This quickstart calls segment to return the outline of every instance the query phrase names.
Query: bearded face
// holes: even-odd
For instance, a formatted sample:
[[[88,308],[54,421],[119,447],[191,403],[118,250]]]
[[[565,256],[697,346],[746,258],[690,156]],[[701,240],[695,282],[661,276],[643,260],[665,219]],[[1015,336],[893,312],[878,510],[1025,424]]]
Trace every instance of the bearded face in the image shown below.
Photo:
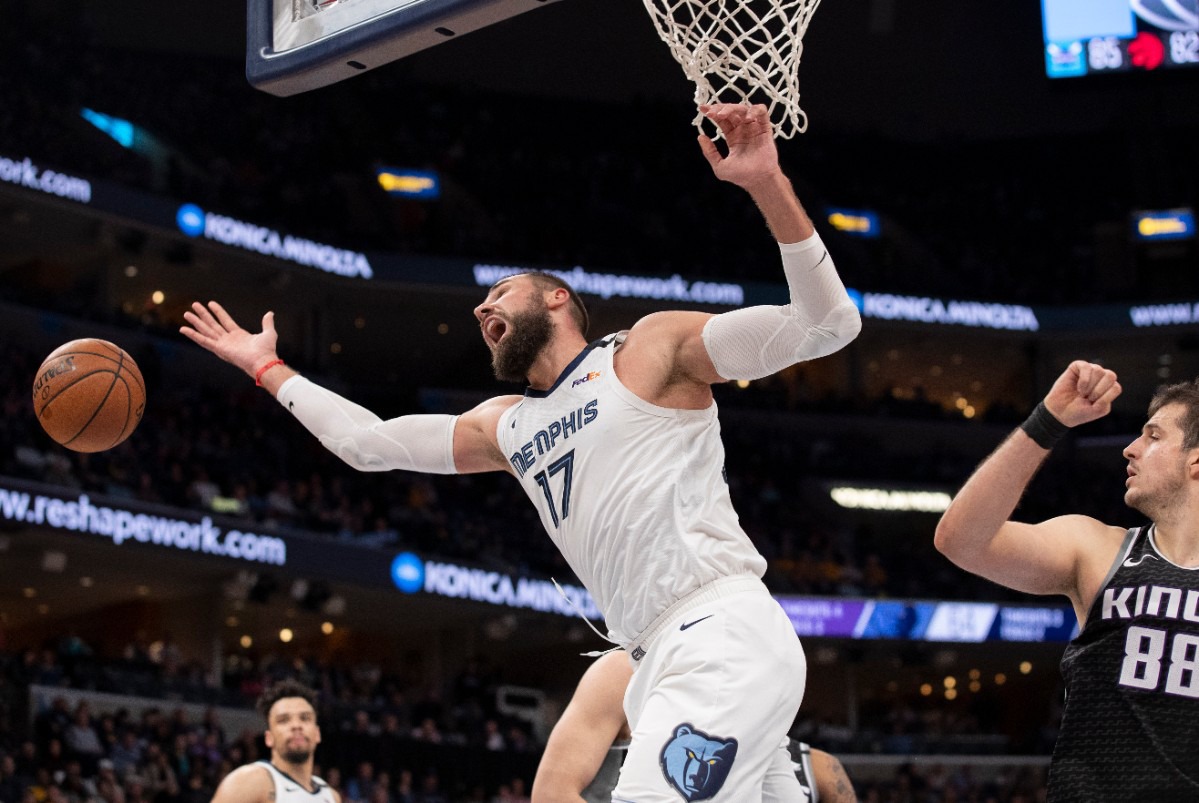
[[[320,732],[316,722],[316,714],[310,703],[306,699],[298,697],[285,697],[274,703],[269,712],[266,741],[274,756],[291,765],[304,765],[311,761],[316,747],[320,740]]]
[[[533,293],[528,308],[513,315],[509,321],[504,335],[494,347],[492,354],[492,366],[496,378],[502,381],[521,382],[525,380],[534,363],[552,337],[553,325],[549,310],[541,293]]]
[[[293,765],[302,765],[309,761],[313,754],[312,749],[303,749],[295,747],[289,747],[279,753],[281,758],[286,762]]]

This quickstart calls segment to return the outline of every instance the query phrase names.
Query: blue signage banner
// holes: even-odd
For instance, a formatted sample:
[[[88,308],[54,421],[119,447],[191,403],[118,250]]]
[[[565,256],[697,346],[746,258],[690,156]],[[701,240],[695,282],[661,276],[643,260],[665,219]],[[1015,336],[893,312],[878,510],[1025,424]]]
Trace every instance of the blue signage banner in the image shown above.
[[[874,640],[897,640],[969,643],[998,642],[1068,642],[1077,633],[1077,623],[1071,607],[1065,605],[1052,607],[942,601],[914,601],[776,596],[800,636]]]
[[[338,543],[307,534],[246,531],[244,521],[108,497],[0,476],[0,524],[45,528],[109,542],[116,548],[154,548],[181,558],[200,557],[238,561],[248,568],[275,569],[316,579],[345,582],[366,587],[391,587],[406,595],[428,595],[563,616],[582,616],[597,622],[603,618],[589,592],[576,584],[458,564],[405,552],[391,554],[372,547]],[[1069,606],[1044,607],[985,603],[776,596],[800,637],[959,642],[1066,642],[1076,633],[1076,621]]]
[[[191,203],[182,204],[119,184],[62,173],[27,158],[0,155],[0,189],[10,187],[81,204],[109,214],[219,246],[230,247],[353,280],[390,281],[448,287],[489,287],[504,276],[536,269],[557,274],[582,293],[608,299],[630,299],[721,308],[788,303],[787,287],[781,283],[699,281],[675,275],[669,277],[636,275],[593,268],[480,263],[462,259],[416,256],[379,252],[361,253],[345,247],[316,242],[254,222],[240,220]],[[849,289],[849,295],[865,318],[895,324],[939,327],[950,326],[1028,334],[1054,331],[1113,330],[1163,326],[1187,326],[1199,322],[1199,300],[1135,306],[1121,305],[1034,307],[957,299],[911,296]],[[1137,227],[1159,238],[1196,236],[1192,209],[1167,210]]]

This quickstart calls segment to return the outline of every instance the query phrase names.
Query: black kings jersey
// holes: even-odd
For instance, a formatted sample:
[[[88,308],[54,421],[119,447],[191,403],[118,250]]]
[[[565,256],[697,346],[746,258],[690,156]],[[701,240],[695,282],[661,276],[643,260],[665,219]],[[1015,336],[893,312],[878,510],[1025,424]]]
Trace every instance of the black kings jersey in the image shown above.
[[[1066,687],[1066,706],[1050,770],[1048,800],[1055,802],[1145,801],[1160,803],[1199,801],[1199,569],[1185,569],[1165,559],[1154,543],[1152,526],[1130,530],[1078,636],[1066,648],[1061,665]]]

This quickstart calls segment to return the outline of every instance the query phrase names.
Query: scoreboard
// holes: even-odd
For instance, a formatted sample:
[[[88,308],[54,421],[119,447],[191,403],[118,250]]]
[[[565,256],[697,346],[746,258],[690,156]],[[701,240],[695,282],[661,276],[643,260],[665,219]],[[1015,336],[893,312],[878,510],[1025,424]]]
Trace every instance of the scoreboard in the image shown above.
[[[1077,77],[1102,73],[1145,72],[1176,68],[1199,67],[1199,0],[1042,0],[1045,63],[1047,75],[1052,78]]]

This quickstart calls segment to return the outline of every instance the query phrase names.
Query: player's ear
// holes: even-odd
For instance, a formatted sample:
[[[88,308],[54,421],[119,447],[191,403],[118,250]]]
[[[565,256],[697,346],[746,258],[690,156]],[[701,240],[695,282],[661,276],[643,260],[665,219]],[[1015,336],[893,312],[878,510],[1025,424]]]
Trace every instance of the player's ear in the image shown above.
[[[267,749],[272,749],[274,746],[274,742],[273,735],[269,728],[264,732],[264,738]]]
[[[550,292],[546,302],[548,307],[553,310],[570,305],[572,303],[569,291],[564,288],[558,287],[554,287]]]

